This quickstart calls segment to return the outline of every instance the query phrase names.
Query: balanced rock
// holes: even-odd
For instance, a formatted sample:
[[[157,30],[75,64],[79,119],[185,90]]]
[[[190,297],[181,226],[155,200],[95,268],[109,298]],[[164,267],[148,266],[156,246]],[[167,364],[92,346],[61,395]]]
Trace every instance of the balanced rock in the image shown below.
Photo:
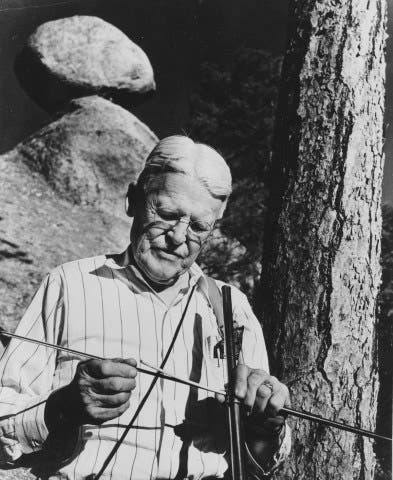
[[[64,114],[55,121],[34,134],[15,148],[17,154],[29,168],[41,174],[52,188],[63,197],[76,204],[89,204],[108,209],[114,214],[122,214],[124,210],[124,197],[120,192],[126,192],[128,183],[137,178],[147,156],[159,140],[150,129],[131,113],[119,106],[98,96],[91,96],[73,100]]]
[[[47,22],[38,27],[28,40],[28,47],[33,54],[51,75],[70,86],[80,88],[87,92],[93,93],[109,89],[113,89],[131,92],[146,92],[155,88],[153,70],[148,58],[142,49],[134,43],[122,32],[112,25],[97,17],[91,16],[75,16]]]

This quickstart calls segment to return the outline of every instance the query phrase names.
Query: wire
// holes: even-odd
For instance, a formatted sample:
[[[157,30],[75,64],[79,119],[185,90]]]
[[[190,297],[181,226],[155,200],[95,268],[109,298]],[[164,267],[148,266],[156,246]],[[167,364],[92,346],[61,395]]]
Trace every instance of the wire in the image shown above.
[[[99,480],[112,459],[113,458],[132,427],[139,414],[146,402],[157,382],[160,377],[157,374],[152,381],[146,393],[137,408],[131,420],[121,436],[105,460],[102,466],[97,475],[92,474],[92,475],[88,477],[90,479]],[[174,333],[171,343],[169,346],[165,356],[160,366],[161,370],[165,366],[180,331],[182,325],[192,297],[194,292],[197,284],[192,287],[192,289],[185,308]]]

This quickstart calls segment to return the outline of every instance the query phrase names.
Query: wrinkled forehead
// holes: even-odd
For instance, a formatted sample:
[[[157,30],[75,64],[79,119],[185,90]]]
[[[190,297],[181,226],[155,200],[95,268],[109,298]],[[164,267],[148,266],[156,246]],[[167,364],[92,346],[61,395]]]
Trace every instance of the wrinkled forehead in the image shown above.
[[[187,172],[181,172],[178,171],[174,172],[163,172],[150,174],[144,183],[144,191],[145,195],[156,194],[159,192],[163,194],[171,192],[175,189],[181,190],[186,189],[192,189],[203,188],[208,192],[196,175],[191,174]]]
[[[200,217],[206,215],[211,220],[215,220],[221,216],[224,202],[220,199],[214,198],[209,191],[199,180],[196,176],[178,172],[176,173],[167,173],[155,176],[146,184],[145,193],[145,198],[148,204],[167,207],[171,209],[176,210],[179,214]]]

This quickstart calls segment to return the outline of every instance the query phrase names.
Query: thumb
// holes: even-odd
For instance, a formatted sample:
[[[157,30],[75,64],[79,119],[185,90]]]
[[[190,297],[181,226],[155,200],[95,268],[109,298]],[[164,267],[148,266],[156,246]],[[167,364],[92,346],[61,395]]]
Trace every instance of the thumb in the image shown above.
[[[221,404],[223,404],[225,401],[226,397],[224,393],[220,394],[219,393],[215,393],[215,399]],[[227,384],[223,386],[225,387],[225,389],[227,388]]]

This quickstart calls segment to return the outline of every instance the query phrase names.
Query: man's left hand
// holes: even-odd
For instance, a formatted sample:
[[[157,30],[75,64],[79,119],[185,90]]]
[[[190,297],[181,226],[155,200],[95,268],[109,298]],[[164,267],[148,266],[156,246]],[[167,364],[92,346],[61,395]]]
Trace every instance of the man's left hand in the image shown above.
[[[242,402],[251,415],[260,417],[262,413],[266,419],[272,419],[276,418],[278,413],[284,406],[290,407],[290,400],[288,388],[275,377],[261,369],[253,369],[243,364],[239,364],[235,370],[233,379],[235,396]]]
[[[290,398],[288,388],[275,377],[261,369],[253,369],[243,364],[239,364],[233,374],[232,380],[234,385],[234,392],[236,397],[241,401],[245,408],[247,415],[245,423],[246,427],[246,440],[249,448],[254,458],[262,465],[266,465],[271,459],[280,446],[284,432],[285,418],[278,414],[282,408],[290,406]]]

